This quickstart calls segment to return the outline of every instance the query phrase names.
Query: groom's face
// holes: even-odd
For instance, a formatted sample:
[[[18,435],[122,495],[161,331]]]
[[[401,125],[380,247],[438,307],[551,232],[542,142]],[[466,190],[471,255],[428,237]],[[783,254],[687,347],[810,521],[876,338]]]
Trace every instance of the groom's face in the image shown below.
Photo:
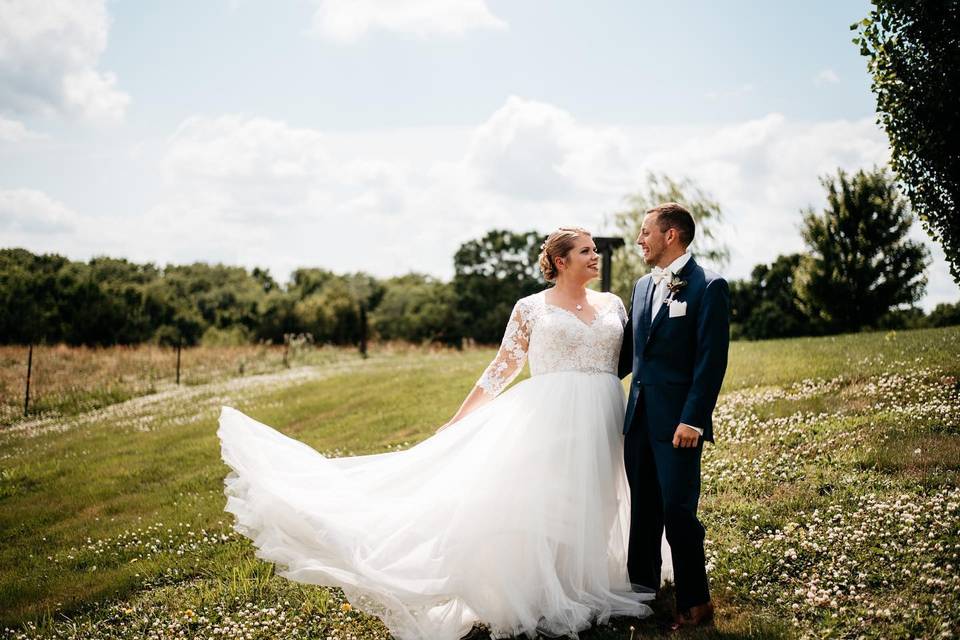
[[[666,233],[660,230],[657,220],[658,213],[650,213],[645,216],[637,239],[637,243],[641,248],[645,262],[649,265],[658,265],[663,256],[667,246],[667,240]]]

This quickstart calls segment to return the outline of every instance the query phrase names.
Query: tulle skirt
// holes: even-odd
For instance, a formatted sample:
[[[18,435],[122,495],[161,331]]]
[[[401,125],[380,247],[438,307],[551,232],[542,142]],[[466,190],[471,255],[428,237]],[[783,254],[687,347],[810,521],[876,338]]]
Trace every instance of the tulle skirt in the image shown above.
[[[379,616],[397,639],[458,640],[477,622],[486,623],[495,637],[574,634],[613,615],[647,617],[652,593],[633,592],[625,570],[630,501],[622,457],[624,394],[618,378],[608,373],[555,372],[526,379],[448,428],[404,451],[331,459],[232,408],[223,406],[218,432],[224,460],[232,469],[225,478],[226,510],[235,516],[234,528],[252,540],[258,557],[276,564],[278,574],[296,582],[341,587],[354,608]]]

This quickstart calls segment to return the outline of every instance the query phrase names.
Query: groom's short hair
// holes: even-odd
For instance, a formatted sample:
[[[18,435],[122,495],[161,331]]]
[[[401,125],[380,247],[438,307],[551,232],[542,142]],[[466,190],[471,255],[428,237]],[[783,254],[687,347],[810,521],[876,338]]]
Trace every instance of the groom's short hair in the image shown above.
[[[675,202],[666,202],[658,205],[648,210],[647,214],[656,214],[656,222],[661,232],[665,232],[671,228],[676,229],[681,244],[686,248],[693,241],[695,233],[695,222],[690,212],[681,205]]]

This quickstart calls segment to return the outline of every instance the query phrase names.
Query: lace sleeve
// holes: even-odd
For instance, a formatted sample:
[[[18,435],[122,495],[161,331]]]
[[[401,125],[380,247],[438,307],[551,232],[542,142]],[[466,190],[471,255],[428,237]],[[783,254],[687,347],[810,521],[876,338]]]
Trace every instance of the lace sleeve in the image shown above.
[[[529,342],[530,328],[530,317],[522,300],[515,304],[505,330],[498,354],[485,370],[476,384],[489,396],[496,397],[521,371],[526,360]]]

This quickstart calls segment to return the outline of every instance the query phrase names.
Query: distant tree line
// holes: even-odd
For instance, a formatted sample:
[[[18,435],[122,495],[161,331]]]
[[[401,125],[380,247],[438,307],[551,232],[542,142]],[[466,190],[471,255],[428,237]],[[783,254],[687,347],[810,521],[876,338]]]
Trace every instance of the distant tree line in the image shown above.
[[[808,252],[780,256],[770,264],[756,265],[749,278],[731,283],[732,332],[735,338],[760,339],[853,332],[868,329],[916,328],[960,324],[960,304],[940,304],[927,316],[915,305],[925,293],[929,253],[923,245],[907,238],[913,219],[906,201],[899,193],[892,176],[887,169],[876,167],[869,171],[862,170],[851,176],[843,171],[820,179],[826,190],[826,206],[820,214],[808,209],[803,215],[801,231]]]
[[[348,343],[359,337],[359,301],[373,306],[383,293],[383,284],[364,274],[338,275],[319,269],[296,270],[283,288],[265,270],[200,263],[160,267],[100,256],[87,262],[75,262],[58,255],[35,255],[23,249],[2,249],[0,255],[0,338],[5,343],[44,342],[97,345],[130,344],[151,341],[163,344],[211,342],[215,343],[256,341],[283,342],[284,334],[307,332],[333,343]]]
[[[495,230],[461,245],[454,257],[454,276],[449,283],[418,273],[383,279],[364,273],[338,274],[319,268],[299,268],[282,284],[263,269],[199,263],[161,267],[102,256],[80,263],[58,255],[37,255],[23,249],[0,249],[0,343],[134,344],[142,342],[196,344],[282,343],[288,335],[309,334],[314,342],[341,345],[358,344],[365,315],[370,338],[461,346],[465,340],[487,345],[499,342],[514,301],[546,287],[536,262],[543,233]],[[927,316],[916,305],[926,290],[927,249],[906,237],[913,218],[886,168],[822,178],[827,202],[821,213],[804,212],[801,230],[808,252],[781,256],[769,264],[755,266],[750,278],[731,282],[732,337],[760,339],[883,329],[960,324],[960,304],[940,305]],[[720,207],[692,183],[651,175],[644,190],[627,198],[629,209],[615,214],[611,226],[628,242],[614,256],[613,290],[626,300],[633,281],[648,269],[636,255],[635,236],[647,208],[659,200],[683,201],[698,220],[698,237],[692,249],[702,259],[722,266],[730,252],[714,234],[721,219]]]
[[[340,345],[356,344],[361,338],[361,317],[366,314],[370,338],[461,345],[465,339],[483,343],[498,342],[515,299],[546,287],[535,264],[542,234],[493,230],[482,238],[463,244],[455,255],[455,275],[451,283],[416,273],[381,280],[367,273],[338,274],[318,268],[296,269],[285,283],[279,283],[264,269],[200,263],[162,267],[101,256],[82,263],[55,254],[37,255],[23,249],[0,249],[0,343],[59,343],[101,346],[147,342],[166,344],[236,344],[254,342],[282,343],[289,335],[310,334],[315,342]]]

